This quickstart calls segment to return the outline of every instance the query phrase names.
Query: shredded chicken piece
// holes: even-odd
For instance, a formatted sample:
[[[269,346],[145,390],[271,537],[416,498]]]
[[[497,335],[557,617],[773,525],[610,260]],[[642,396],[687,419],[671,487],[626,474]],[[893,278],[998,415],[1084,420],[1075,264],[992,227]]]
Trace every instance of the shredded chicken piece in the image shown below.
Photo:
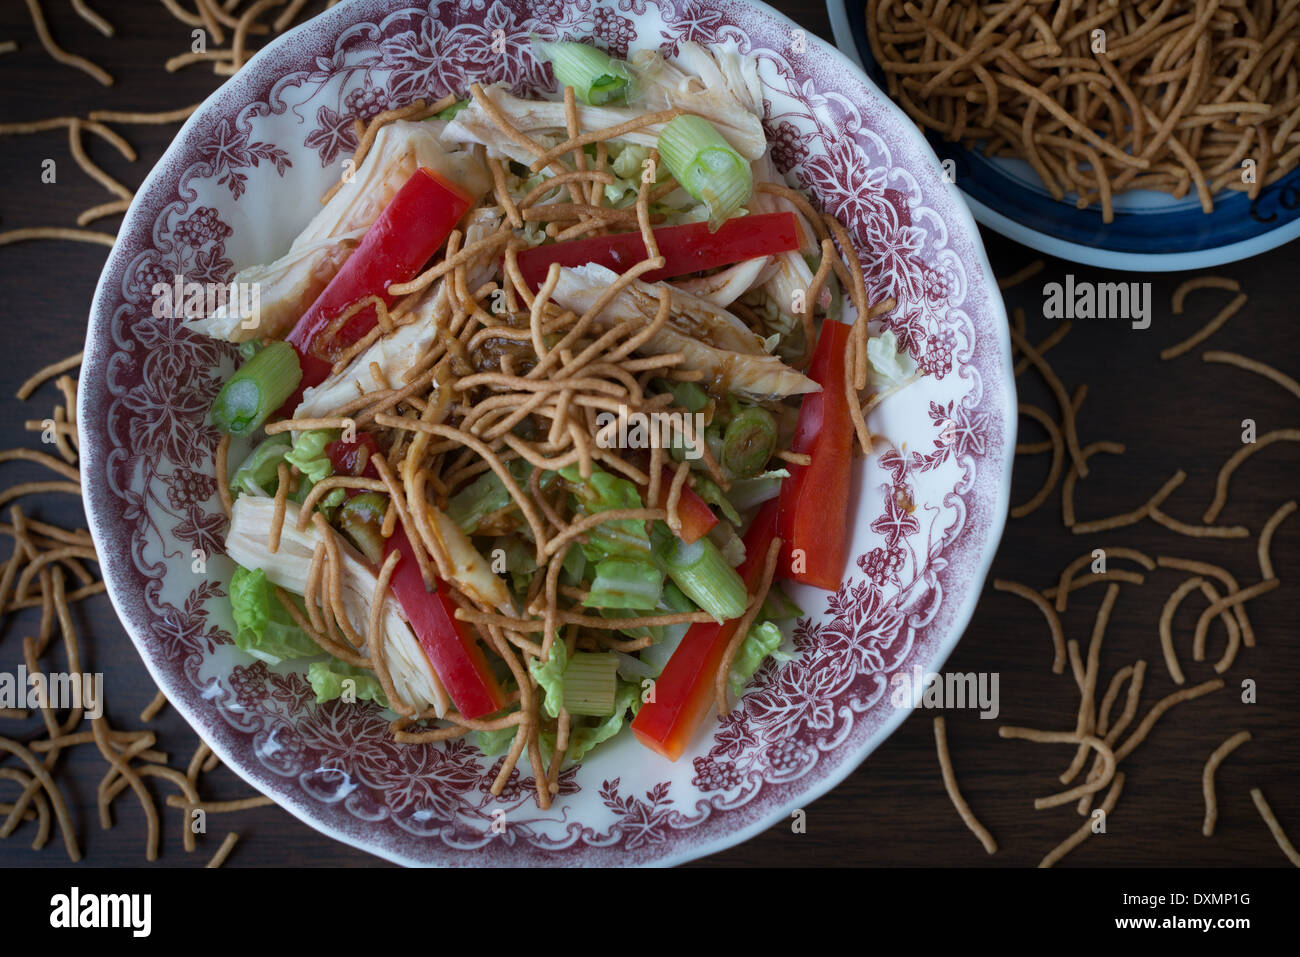
[[[491,177],[483,163],[468,148],[445,148],[439,140],[441,121],[396,121],[379,129],[373,146],[349,182],[330,199],[292,243],[288,252],[272,263],[249,266],[238,271],[232,281],[253,286],[259,291],[257,323],[243,317],[238,308],[220,307],[209,316],[188,323],[193,328],[215,338],[238,342],[265,337],[283,339],[337,273],[365,232],[418,167],[430,167],[477,200],[491,187]]]
[[[322,534],[313,524],[300,531],[297,527],[298,505],[288,502],[278,552],[270,553],[265,546],[275,511],[274,499],[242,494],[235,502],[225,548],[230,559],[247,568],[261,568],[271,583],[299,595],[304,594],[313,554]],[[390,594],[385,600],[383,616],[385,653],[396,693],[404,703],[419,712],[431,707],[441,717],[449,708],[448,696],[401,612],[399,603]],[[340,537],[337,542],[342,559],[341,589],[346,613],[354,630],[365,635],[377,577],[358,554]]]
[[[669,325],[656,334],[637,351],[649,355],[681,352],[685,358],[683,368],[705,372],[718,386],[720,391],[734,391],[762,400],[820,391],[818,384],[764,351],[756,336],[746,330],[746,335],[758,345],[745,353],[726,347],[740,340],[730,338],[712,345],[702,339],[699,325],[684,331],[676,326],[678,300],[690,295],[674,288],[672,293],[674,316]],[[563,307],[584,313],[618,276],[613,271],[596,263],[579,267],[562,269],[551,299]],[[606,325],[622,322],[649,323],[654,317],[660,285],[634,282],[616,296],[601,312],[599,321]],[[718,325],[705,334],[709,335],[724,328]]]

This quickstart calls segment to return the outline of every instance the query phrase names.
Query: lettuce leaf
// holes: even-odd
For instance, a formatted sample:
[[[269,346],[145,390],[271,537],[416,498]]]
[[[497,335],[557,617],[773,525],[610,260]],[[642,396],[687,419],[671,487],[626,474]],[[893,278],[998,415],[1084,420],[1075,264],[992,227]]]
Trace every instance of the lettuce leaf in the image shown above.
[[[246,457],[230,480],[229,486],[232,493],[237,496],[244,493],[273,495],[278,485],[277,470],[279,464],[291,448],[291,442],[288,436],[282,434],[267,438],[253,451]]]
[[[650,156],[650,151],[648,147],[629,143],[620,149],[611,164],[612,172],[618,177],[630,180],[639,180],[644,168],[643,164]],[[657,179],[659,173],[657,169]]]
[[[876,376],[887,382],[898,383],[905,379],[914,370],[910,368],[910,359],[899,350],[896,336],[892,330],[886,330],[878,336],[869,338],[867,346],[868,360]]]
[[[495,757],[508,751],[518,730],[517,726],[510,726],[501,729],[475,732],[476,744],[486,757]]]
[[[637,486],[628,480],[613,475],[599,468],[593,468],[590,478],[582,479],[577,466],[569,466],[559,470],[579,505],[587,515],[614,509],[635,509],[643,507]],[[587,533],[588,543],[580,547],[588,560],[595,562],[611,557],[647,558],[650,552],[650,541],[645,528],[645,522],[636,520],[619,520],[601,524]]]
[[[235,644],[242,651],[271,665],[277,665],[284,661],[321,654],[319,647],[301,630],[273,592],[272,587],[263,570],[238,567],[231,581],[229,595],[234,620],[236,625]]]
[[[369,700],[387,709],[388,702],[377,677],[371,672],[352,666],[333,657],[326,661],[313,662],[308,669],[307,678],[316,694],[316,703],[323,703],[340,698],[349,690],[356,701]]]
[[[314,484],[333,474],[333,466],[325,450],[328,444],[338,438],[338,430],[317,429],[299,433],[294,440],[292,449],[284,456],[286,462],[292,466],[296,465],[302,474]]]
[[[615,607],[648,611],[656,608],[661,598],[664,575],[663,570],[652,562],[615,558],[609,558],[596,563],[595,572],[588,596],[583,602],[585,607],[606,608]]]
[[[479,525],[489,514],[511,505],[512,498],[504,483],[495,471],[488,471],[450,498],[444,513],[467,535],[475,535]],[[522,488],[527,488],[529,476],[533,466],[524,459],[514,459],[506,464],[506,469]],[[546,473],[541,477],[545,486]]]
[[[648,147],[635,144],[627,144],[617,151],[608,167],[615,177],[615,182],[604,187],[604,191],[607,203],[613,206],[625,206],[634,203],[639,190],[645,162],[651,155]],[[667,172],[666,164],[659,163],[655,171],[655,186],[664,181]]]
[[[291,466],[297,466],[300,473],[298,489],[294,497],[299,503],[303,501],[313,485],[334,473],[333,465],[326,451],[326,446],[340,436],[339,430],[318,429],[299,433],[294,440],[292,449],[284,455],[285,462]],[[331,518],[331,511],[347,499],[346,489],[338,488],[325,495],[317,508]]]
[[[552,643],[549,654],[549,660],[545,662],[535,659],[529,665],[529,671],[544,691],[543,709],[552,718],[557,718],[564,699],[563,680],[564,672],[567,665],[567,648],[563,640],[557,640]]]
[[[778,627],[770,620],[751,627],[734,660],[729,675],[729,688],[738,697],[742,694],[745,686],[768,656],[779,662],[790,661],[795,656],[778,648],[784,638]]]
[[[780,586],[773,583],[760,610],[760,617],[773,621],[780,621],[802,617],[804,612],[783,590]]]

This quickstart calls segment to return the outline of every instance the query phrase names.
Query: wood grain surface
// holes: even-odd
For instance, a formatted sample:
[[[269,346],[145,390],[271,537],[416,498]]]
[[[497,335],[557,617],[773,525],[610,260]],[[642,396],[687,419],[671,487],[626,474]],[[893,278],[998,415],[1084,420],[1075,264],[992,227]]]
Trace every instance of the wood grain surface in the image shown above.
[[[1071,730],[1079,699],[1071,676],[1050,673],[1051,646],[1042,615],[1027,602],[989,586],[947,670],[998,673],[1001,714],[983,721],[972,711],[946,713],[956,777],[975,812],[998,840],[1000,852],[989,858],[947,801],[935,754],[931,713],[918,712],[844,782],[808,807],[806,834],[783,822],[745,844],[699,862],[703,866],[1032,866],[1082,821],[1071,806],[1035,812],[1033,798],[1055,792],[1072,748],[998,739],[1000,723]],[[1169,292],[1187,275],[1117,275],[1049,260],[1045,271],[1008,294],[1008,305],[1026,308],[1030,341],[1039,342],[1057,323],[1043,317],[1043,284],[1073,272],[1078,280],[1152,282],[1154,322],[1141,332],[1121,320],[1080,320],[1048,357],[1068,390],[1089,386],[1078,420],[1081,443],[1112,439],[1128,446],[1123,457],[1098,457],[1076,493],[1081,520],[1135,509],[1180,467],[1189,477],[1165,504],[1168,514],[1195,523],[1213,496],[1216,473],[1241,443],[1242,420],[1253,418],[1260,433],[1300,425],[1300,399],[1256,375],[1200,361],[1203,349],[1228,349],[1272,363],[1300,378],[1296,243],[1253,259],[1211,271],[1239,280],[1250,301],[1209,343],[1174,361],[1160,361],[1159,350],[1187,336],[1228,300],[1224,292],[1196,292],[1183,316],[1171,315]],[[1300,841],[1300,717],[1296,694],[1300,684],[1300,521],[1297,515],[1279,530],[1271,552],[1282,587],[1249,603],[1259,646],[1242,651],[1221,692],[1174,709],[1124,765],[1129,780],[1107,830],[1066,858],[1066,866],[1279,866],[1287,863],[1250,802],[1249,788],[1260,785],[1293,838]],[[202,65],[169,76],[161,64],[189,46],[189,30],[150,0],[100,0],[98,7],[118,28],[116,39],[102,39],[63,2],[44,0],[52,28],[64,47],[91,57],[117,77],[110,90],[44,55],[20,2],[0,3],[0,40],[18,40],[21,50],[0,57],[0,122],[103,109],[165,110],[196,103],[218,82]],[[1248,526],[1251,539],[1228,542],[1185,538],[1149,522],[1093,536],[1072,535],[1062,524],[1059,487],[1041,509],[1008,525],[992,573],[1039,589],[1051,586],[1067,562],[1097,547],[1122,546],[1221,563],[1245,585],[1259,580],[1254,538],[1273,509],[1299,494],[1300,443],[1277,443],[1249,460],[1234,477],[1221,522]],[[99,246],[35,241],[0,249],[0,448],[33,443],[21,422],[48,414],[54,392],[44,389],[33,403],[18,403],[13,391],[33,369],[81,348],[90,298],[107,251]],[[79,211],[111,198],[72,163],[62,131],[0,139],[0,229],[73,224]],[[181,851],[179,811],[165,810],[164,866],[204,864],[228,829],[242,836],[227,866],[384,866],[365,853],[329,840],[273,806],[215,821],[198,854]],[[1140,657],[1150,664],[1141,712],[1174,687],[1161,658],[1156,627],[1163,601],[1185,574],[1160,569],[1141,586],[1123,584],[1102,651],[1101,680]],[[115,802],[116,827],[100,831],[93,796],[105,765],[91,747],[69,753],[59,778],[68,790],[87,862],[102,866],[143,864],[144,816],[128,794]],[[90,670],[106,673],[111,717],[130,728],[155,691],[106,598],[96,598],[76,609]],[[87,137],[88,151],[113,175],[135,188],[165,148],[176,127],[119,127],[141,153],[138,162],[126,163],[102,142]],[[1202,838],[1201,769],[1217,744],[1245,727],[1255,735],[1218,770],[1220,817],[1215,837]],[[0,845],[0,866],[22,867],[66,864],[58,839],[35,854],[27,828]],[[1065,633],[1085,646],[1105,588],[1087,587],[1071,595]],[[1190,662],[1190,636],[1203,602],[1198,597],[1183,606],[1174,628],[1190,684],[1212,677],[1210,664]],[[194,734],[170,708],[155,723],[162,747],[183,765],[196,744]],[[1036,252],[984,232],[995,274],[1005,277],[1036,258]],[[1017,459],[1011,502],[1031,497],[1046,476],[1049,455]],[[824,6],[811,0],[774,3],[812,33],[830,37]],[[1022,399],[1058,417],[1055,400],[1032,369],[1018,379]],[[77,500],[44,503],[38,514],[66,526],[84,526]],[[24,623],[0,632],[0,669],[16,668]],[[223,768],[204,791],[216,799],[246,795],[249,789]],[[22,463],[1,464],[3,484],[44,475]],[[0,733],[21,736],[39,726],[0,720]],[[57,183],[40,182],[45,158],[57,161]],[[1211,658],[1216,658],[1225,636],[1217,623],[1210,631]],[[1034,423],[1021,418],[1023,442],[1044,438]],[[1254,681],[1259,702],[1242,704],[1241,682]]]

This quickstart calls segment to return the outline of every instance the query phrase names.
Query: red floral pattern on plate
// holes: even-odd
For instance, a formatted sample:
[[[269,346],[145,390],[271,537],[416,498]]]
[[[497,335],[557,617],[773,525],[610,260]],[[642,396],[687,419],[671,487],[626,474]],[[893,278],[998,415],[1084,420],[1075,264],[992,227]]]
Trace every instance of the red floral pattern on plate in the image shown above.
[[[101,278],[88,339],[81,408],[89,511],[115,604],[156,680],[229,765],[298,816],[337,838],[405,863],[611,864],[673,862],[719,849],[814,798],[844,777],[901,718],[886,696],[888,675],[913,663],[936,668],[964,625],[1000,530],[1014,430],[1014,401],[1004,315],[972,223],[909,123],[819,40],[792,47],[792,23],[754,4],[689,0],[419,0],[423,5],[351,0],[273,44],[199,110],[142,189]],[[155,283],[228,281],[236,265],[272,258],[311,214],[309,200],[286,221],[283,196],[318,196],[356,142],[353,121],[414,100],[499,80],[522,92],[554,89],[549,70],[530,53],[532,35],[587,38],[618,55],[649,44],[671,55],[686,40],[757,56],[774,161],[846,222],[863,252],[864,279],[874,300],[894,296],[900,305],[885,321],[928,376],[878,415],[888,446],[861,467],[853,572],[835,595],[808,591],[797,596],[811,615],[795,626],[793,659],[766,663],[736,709],[680,762],[669,766],[628,740],[562,772],[555,806],[539,812],[528,765],[515,769],[499,798],[488,792],[502,765],[465,740],[410,747],[393,742],[376,706],[317,705],[303,676],[238,655],[224,601],[230,566],[221,555],[222,518],[211,473],[217,434],[206,421],[207,407],[234,364],[234,350],[151,313]]]

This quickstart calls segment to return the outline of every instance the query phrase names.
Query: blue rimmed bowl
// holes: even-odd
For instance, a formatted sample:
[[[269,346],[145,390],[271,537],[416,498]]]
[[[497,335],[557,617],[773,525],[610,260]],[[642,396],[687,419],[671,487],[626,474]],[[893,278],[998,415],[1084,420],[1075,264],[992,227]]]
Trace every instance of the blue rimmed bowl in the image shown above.
[[[1206,268],[1243,259],[1271,250],[1300,236],[1300,166],[1261,191],[1253,202],[1243,193],[1226,190],[1215,196],[1213,213],[1204,213],[1193,190],[1180,200],[1156,191],[1138,190],[1116,196],[1114,222],[1104,225],[1098,204],[1081,210],[1074,205],[1072,193],[1064,202],[1054,199],[1028,164],[1015,158],[989,157],[928,130],[927,139],[941,161],[952,160],[951,174],[976,219],[982,224],[1037,251],[1082,264],[1112,269],[1142,271],[1176,271]],[[883,90],[888,88],[882,68],[875,62],[867,36],[864,0],[826,0],[836,45]]]

